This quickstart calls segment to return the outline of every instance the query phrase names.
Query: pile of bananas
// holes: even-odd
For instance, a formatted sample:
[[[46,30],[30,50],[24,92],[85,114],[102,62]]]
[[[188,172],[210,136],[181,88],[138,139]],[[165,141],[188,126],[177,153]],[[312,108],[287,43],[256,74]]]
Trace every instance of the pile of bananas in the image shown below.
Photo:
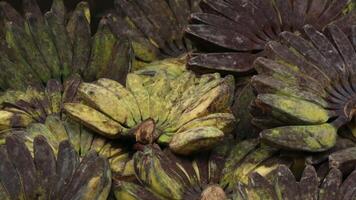
[[[105,1],[111,5],[104,10],[99,3],[87,2],[73,3],[66,0],[53,0],[43,5],[35,0],[21,0],[21,7],[16,2],[0,0],[0,199],[53,200],[240,200],[297,200],[356,199],[356,18],[355,1],[351,0],[112,0]]]

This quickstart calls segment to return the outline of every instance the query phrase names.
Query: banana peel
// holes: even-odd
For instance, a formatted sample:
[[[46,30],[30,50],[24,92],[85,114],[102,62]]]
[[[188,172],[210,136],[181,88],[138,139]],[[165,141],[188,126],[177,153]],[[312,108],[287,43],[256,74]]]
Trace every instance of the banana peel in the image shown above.
[[[337,133],[337,129],[331,124],[325,123],[327,124],[315,125],[286,126],[269,129],[264,130],[260,133],[260,137],[270,143],[282,147],[290,149],[299,150],[297,149],[312,152],[319,152],[327,150],[333,147],[336,143]]]
[[[88,106],[82,104],[76,103],[66,103],[64,107],[64,108],[71,117],[78,120],[84,124],[85,125],[98,132],[103,133],[107,136],[112,137],[117,137],[117,134],[124,130],[124,126],[123,128],[118,122],[116,122],[105,115]]]

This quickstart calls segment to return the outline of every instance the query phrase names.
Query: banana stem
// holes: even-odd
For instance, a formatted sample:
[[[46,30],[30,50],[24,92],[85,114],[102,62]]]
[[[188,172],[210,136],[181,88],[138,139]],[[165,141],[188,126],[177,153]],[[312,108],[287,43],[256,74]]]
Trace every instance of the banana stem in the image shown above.
[[[136,141],[143,144],[152,144],[157,138],[156,129],[156,125],[153,119],[150,118],[140,123],[135,130]]]
[[[201,196],[201,200],[225,200],[227,199],[226,195],[224,191],[220,186],[216,185],[213,185],[208,187],[202,192]]]

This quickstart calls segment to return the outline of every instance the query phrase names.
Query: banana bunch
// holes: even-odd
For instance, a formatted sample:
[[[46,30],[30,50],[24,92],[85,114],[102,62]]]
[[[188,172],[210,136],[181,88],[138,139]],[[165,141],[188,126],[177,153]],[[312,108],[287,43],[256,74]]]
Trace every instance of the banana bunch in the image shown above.
[[[129,37],[132,43],[132,47],[135,54],[135,59],[133,63],[133,68],[137,69],[153,61],[164,58],[178,57],[187,53],[193,49],[192,42],[185,36],[184,31],[188,24],[191,13],[200,11],[199,4],[200,0],[171,0],[173,1],[159,0],[152,1],[144,0],[136,0],[132,1],[126,0],[115,0],[115,10],[107,15],[110,26],[115,34],[119,37]]]
[[[235,118],[231,113],[230,108],[234,91],[234,80],[232,76],[221,78],[219,74],[207,74],[197,78],[192,72],[183,71],[174,75],[167,74],[175,74],[169,70],[150,70],[127,74],[126,87],[115,81],[108,79],[100,79],[93,83],[81,83],[78,89],[78,94],[83,102],[77,103],[66,103],[64,107],[66,114],[93,130],[109,138],[121,138],[125,137],[134,138],[139,142],[145,144],[156,142],[167,145],[176,153],[185,155],[211,148],[221,141],[227,133],[231,131],[235,122]]]
[[[227,157],[221,177],[220,184],[223,188],[231,189],[236,186],[237,182],[246,183],[248,182],[249,175],[255,172],[263,176],[268,176],[269,173],[281,165],[286,165],[290,166],[292,164],[289,159],[278,155],[278,149],[261,144],[257,139],[250,139],[239,142],[232,146],[228,156]]]
[[[63,0],[54,0],[51,9],[43,15],[35,0],[23,0],[23,16],[5,2],[0,2],[0,20],[3,28],[0,31],[0,50],[1,54],[0,63],[0,89],[5,90],[9,88],[17,90],[26,90],[28,85],[37,86],[43,86],[49,79],[64,80],[69,76],[75,73],[79,74],[87,81],[92,81],[102,77],[110,78],[119,81],[125,80],[127,74],[130,69],[131,57],[131,46],[127,39],[116,37],[112,32],[108,24],[108,20],[104,18],[100,21],[98,29],[95,34],[91,32],[90,21],[90,12],[88,4],[84,2],[79,3],[74,11],[70,13],[66,11]]]
[[[250,181],[255,181],[253,177],[261,178],[271,181],[282,175],[277,175],[276,173],[280,167],[287,169],[288,167],[288,173],[298,177],[302,175],[304,170],[305,170],[312,166],[316,171],[320,180],[327,176],[330,170],[336,170],[340,173],[346,175],[353,171],[356,164],[356,153],[355,142],[344,137],[338,137],[335,146],[331,149],[327,151],[318,153],[310,153],[295,151],[281,151],[279,148],[273,147],[257,139],[246,139],[239,142],[233,141],[229,146],[228,154],[226,153],[223,169],[220,176],[219,185],[229,191],[235,190],[239,184],[250,187]],[[343,130],[344,134],[350,134],[350,130]],[[263,185],[263,189],[269,188],[268,184]],[[241,197],[240,197],[236,199],[246,199]],[[286,176],[285,174],[281,176]]]
[[[128,150],[128,146],[110,141],[83,127],[79,124],[69,119],[62,120],[57,116],[52,115],[47,117],[45,123],[33,123],[29,125],[24,129],[14,129],[3,132],[0,136],[0,144],[5,143],[7,137],[13,135],[23,139],[29,151],[33,154],[35,153],[35,149],[33,149],[33,144],[37,136],[40,136],[46,139],[53,152],[56,154],[59,150],[61,142],[68,141],[81,159],[92,151],[95,152],[102,157],[106,159],[114,176],[131,177],[133,174],[133,170],[130,156]]]
[[[229,151],[226,155],[225,162],[221,174],[219,183],[221,187],[231,191],[239,184],[248,185],[251,178],[256,176],[263,177],[267,180],[273,180],[277,177],[275,171],[280,167],[289,168],[289,173],[297,177],[301,176],[304,170],[311,166],[313,166],[317,172],[318,176],[321,180],[328,174],[331,169],[336,170],[345,175],[353,171],[356,164],[356,154],[355,141],[339,136],[334,147],[328,151],[316,153],[310,153],[295,151],[281,151],[279,148],[271,146],[265,143],[264,140],[259,141],[258,139],[246,139],[239,142],[233,142],[229,146]],[[350,130],[342,130],[343,134],[350,134]]]
[[[337,138],[335,146],[329,150],[324,152],[308,154],[306,156],[304,153],[305,163],[308,165],[318,166],[317,170],[318,174],[326,174],[329,168],[336,168],[340,170],[344,174],[346,174],[353,170],[356,163],[356,153],[355,149],[356,143],[352,131],[352,129],[345,126],[338,132],[339,136]],[[352,126],[355,122],[350,123]]]
[[[336,168],[332,168],[327,172],[325,176],[319,177],[313,166],[308,166],[305,168],[299,181],[296,181],[296,178],[291,171],[287,167],[282,165],[273,171],[272,174],[273,179],[267,179],[256,173],[251,174],[249,178],[248,184],[238,184],[233,190],[233,194],[230,199],[235,200],[264,200],[268,199],[285,200],[294,200],[313,199],[317,200],[340,199],[346,199],[348,200],[355,199],[354,188],[356,187],[355,183],[356,171],[346,175]],[[343,175],[347,177],[344,180]]]
[[[203,46],[188,62],[191,66],[198,70],[206,69],[211,70],[219,70],[227,72],[248,73],[254,72],[254,61],[259,57],[263,57],[269,53],[266,44],[271,41],[280,41],[279,35],[284,32],[290,32],[303,35],[303,26],[308,24],[313,26],[319,31],[324,30],[326,26],[332,23],[336,23],[346,30],[350,28],[354,23],[354,14],[355,0],[349,0],[322,1],[316,0],[286,1],[272,0],[254,1],[240,0],[201,0],[201,5],[202,11],[191,14],[191,22],[186,29],[186,33],[195,38],[199,39]],[[319,40],[318,44],[326,44],[325,40]],[[298,53],[305,54],[307,49]],[[322,60],[322,58],[316,60]]]
[[[0,95],[0,130],[4,130],[14,128],[23,128],[34,122],[43,123],[46,121],[47,116],[53,115],[61,117],[63,116],[62,109],[64,102],[71,102],[76,101],[76,95],[78,87],[82,81],[78,75],[74,75],[66,79],[62,85],[60,81],[51,79],[47,83],[45,88],[29,86],[25,91],[19,90],[8,90]]]
[[[199,154],[191,157],[183,157],[177,156],[167,149],[162,150],[156,145],[148,146],[134,154],[134,171],[140,184],[114,179],[113,188],[116,199],[135,200],[181,200],[185,199],[218,200],[239,200],[272,199],[340,199],[337,197],[346,197],[343,199],[354,199],[354,194],[351,188],[355,187],[354,180],[356,175],[354,170],[355,162],[355,147],[345,149],[330,154],[325,166],[315,167],[305,163],[304,159],[299,162],[297,156],[290,152],[286,155],[276,149],[260,143],[257,139],[245,140],[238,142],[228,137],[222,145],[212,150],[208,157]],[[300,176],[300,180],[296,178]]]
[[[349,39],[347,31],[333,24],[327,26],[324,33],[319,31],[311,25],[304,26],[305,37],[288,32],[281,33],[282,42],[271,42],[266,46],[270,52],[269,58],[258,58],[255,62],[255,68],[259,74],[252,78],[252,84],[258,94],[250,109],[253,116],[253,123],[263,129],[259,136],[271,144],[285,149],[289,149],[312,152],[320,152],[328,150],[336,145],[337,133],[340,128],[350,122],[354,116],[355,100],[356,91],[353,89],[356,83],[355,74],[355,65],[348,61],[347,57],[352,54],[355,59],[355,51],[353,45],[353,41]],[[329,55],[324,52],[329,52]]]
[[[304,170],[311,166],[315,169],[320,180],[327,176],[330,170],[336,170],[340,173],[347,175],[354,170],[356,163],[356,153],[355,142],[349,139],[338,136],[336,144],[333,148],[325,152],[315,153],[310,153],[295,151],[284,151],[266,144],[264,142],[257,139],[246,139],[239,142],[234,141],[228,146],[229,150],[226,154],[222,172],[220,178],[219,185],[229,191],[233,190],[238,185],[248,185],[251,178],[258,176],[270,181],[274,181],[278,177],[275,172],[280,167],[289,168],[288,173],[292,174],[296,177],[302,176]]]
[[[1,101],[0,118],[0,143],[4,143],[6,136],[14,134],[24,139],[29,150],[33,153],[33,141],[36,136],[41,135],[46,138],[52,149],[57,154],[60,142],[67,140],[71,143],[78,154],[83,157],[91,150],[108,159],[112,171],[115,175],[130,176],[132,172],[130,168],[130,164],[126,165],[130,160],[128,151],[124,145],[114,143],[83,127],[79,124],[66,117],[62,110],[64,102],[72,102],[79,101],[76,96],[78,87],[82,81],[79,76],[75,75],[66,80],[63,84],[55,80],[48,81],[45,89],[30,87],[25,91],[9,90],[0,97]]]
[[[81,159],[71,144],[66,140],[59,143],[58,152],[53,152],[51,145],[43,136],[36,136],[33,140],[33,158],[24,141],[16,136],[13,135],[6,138],[5,145],[0,146],[0,198],[5,200],[16,199],[46,199],[50,200],[59,199],[93,199],[104,200],[108,197],[111,187],[111,173],[108,161],[94,152],[89,153]]]
[[[222,145],[210,153],[210,155],[206,153],[201,155],[197,155],[192,158],[182,157],[177,156],[167,149],[162,150],[156,145],[148,145],[141,151],[134,153],[134,169],[137,179],[140,184],[114,179],[113,184],[113,189],[116,199],[135,200],[165,200],[172,199],[176,200],[191,199],[199,199],[203,195],[208,197],[215,194],[210,190],[219,191],[217,200],[224,199],[225,193],[223,189],[217,185],[218,183],[225,156],[228,151],[228,145]]]

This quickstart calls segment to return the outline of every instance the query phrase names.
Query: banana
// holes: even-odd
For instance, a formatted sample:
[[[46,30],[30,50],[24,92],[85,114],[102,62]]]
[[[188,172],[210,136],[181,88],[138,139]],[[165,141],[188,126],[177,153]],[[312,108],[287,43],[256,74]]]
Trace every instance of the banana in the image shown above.
[[[6,34],[6,40],[8,45],[13,49],[21,63],[28,65],[33,73],[34,78],[39,78],[43,83],[50,79],[51,75],[50,70],[46,65],[43,59],[43,57],[38,50],[31,37],[19,27],[18,27],[12,22],[8,22],[5,24]],[[27,22],[25,28],[27,28],[27,32],[29,32]]]
[[[61,143],[57,140],[57,136],[52,133],[44,124],[36,123],[29,125],[28,128],[26,130],[25,135],[25,139],[27,146],[31,148],[33,143],[34,138],[40,135],[44,136],[54,152],[57,154],[59,147],[59,143]]]
[[[108,161],[102,157],[99,156],[93,152],[87,155],[82,159],[80,164],[76,170],[74,175],[75,177],[75,181],[71,181],[71,187],[67,189],[64,195],[63,194],[63,199],[68,199],[72,198],[79,199],[90,199],[92,198],[100,200],[105,200],[108,196],[110,191],[111,185],[111,172],[109,168]],[[79,173],[83,171],[87,171],[89,173]]]
[[[78,4],[77,5],[75,9],[69,17],[66,27],[68,34],[72,42],[73,41],[74,41],[75,36],[76,32],[75,32],[79,17],[83,17],[83,21],[84,21],[88,24],[90,24],[90,19],[91,21],[89,6],[87,2],[86,2],[83,1]]]
[[[130,158],[128,153],[127,153],[112,157],[109,160],[111,167],[112,171],[115,172],[121,172],[123,173],[119,175],[124,175],[125,169],[127,166],[127,160],[131,159]],[[125,176],[128,176],[129,174],[125,174]],[[134,175],[134,173],[130,174],[131,175]]]
[[[26,65],[25,65],[18,60],[14,62],[11,61],[6,55],[7,54],[3,54],[0,58],[0,68],[3,72],[0,78],[2,79],[0,87],[4,89],[4,90],[8,88],[12,89],[21,90],[25,90],[28,85],[28,84],[39,85],[41,81],[35,78],[34,79],[34,74],[29,68],[26,63]],[[6,80],[9,77],[11,77],[11,81]]]
[[[181,98],[184,93],[191,87],[194,86],[195,79],[195,75],[191,72],[185,72],[176,78],[171,80],[171,85],[172,85],[170,93],[167,96],[166,100],[169,101],[175,101],[179,98]]]
[[[292,97],[288,97],[283,95],[269,94],[261,94],[257,96],[257,102],[259,102],[259,106],[264,107],[265,110],[271,112],[272,116],[283,121],[288,121],[289,123],[302,124],[321,124],[326,122],[329,118],[329,113],[322,107],[316,104],[303,100]]]
[[[257,167],[253,170],[253,173],[257,173],[264,177],[265,177],[268,179],[273,179],[273,173],[278,167],[283,166],[291,167],[292,163],[290,160],[281,158],[279,157],[273,157],[269,159],[262,163]],[[304,163],[302,164],[304,165]],[[304,166],[303,167],[304,170]]]
[[[181,116],[184,111],[183,108],[184,107],[183,105],[188,101],[192,101],[189,99],[185,99],[184,96],[188,93],[190,93],[193,89],[194,91],[195,83],[190,81],[188,81],[192,84],[186,87],[182,87],[183,90],[183,88],[186,90],[182,91],[177,91],[179,92],[175,94],[175,99],[172,100],[172,105],[171,109],[167,118],[167,122],[169,122],[170,123],[163,126],[165,130],[166,130],[169,132],[176,131],[178,127],[177,126],[177,122]]]
[[[70,140],[73,147],[77,152],[80,152],[81,150],[81,128],[80,124],[75,122],[72,120],[68,118],[63,122],[65,128],[68,135],[68,139]]]
[[[65,23],[65,19],[66,9],[63,0],[53,0],[52,5],[50,11],[51,12],[53,13],[53,16],[56,16],[56,22],[60,24],[64,24]]]
[[[73,102],[77,100],[78,98],[77,91],[82,81],[81,77],[77,74],[74,74],[72,75],[64,81],[63,87],[62,102],[62,103]]]
[[[112,62],[113,52],[114,47],[117,40],[111,31],[107,23],[107,19],[102,19],[99,25],[98,31],[96,33],[93,38],[93,44],[91,48],[90,60],[88,66],[84,72],[84,76],[86,80],[95,80],[101,77],[105,77],[105,75],[110,73],[109,69]]]
[[[210,83],[211,82],[215,80],[219,80],[221,77],[222,76],[218,73],[214,73],[212,74],[203,74],[200,78],[196,80],[198,87],[203,87]],[[212,87],[214,87],[213,85]]]
[[[12,21],[16,24],[19,25],[23,25],[23,19],[20,13],[16,12],[18,11],[12,7],[11,4],[8,3],[4,1],[0,2],[0,19],[1,17],[0,21],[4,21],[2,22],[8,21]],[[2,29],[1,31],[3,31]]]
[[[356,147],[351,147],[333,153],[330,155],[329,156],[329,165],[334,168],[339,169],[347,169],[347,166],[353,166],[356,161]]]
[[[61,77],[61,69],[60,62],[56,48],[56,47],[52,39],[51,33],[49,28],[46,22],[35,17],[30,13],[26,13],[26,22],[28,27],[27,27],[29,32],[28,33],[32,38],[38,49],[40,54],[43,58],[43,59],[51,74],[51,78],[60,79]]]
[[[191,103],[185,102],[184,103],[183,102],[184,110],[180,116],[176,121],[176,127],[179,127],[192,120],[196,118],[201,117],[209,113],[210,109],[210,108],[221,95],[225,95],[222,92],[224,91],[223,86],[219,86],[212,89],[208,92],[205,94],[201,96],[194,96],[196,97],[195,101],[191,101]],[[187,108],[184,104],[185,103],[187,103]]]
[[[198,93],[198,96],[206,94],[204,91],[207,91],[217,89],[219,90],[219,93],[216,98],[209,107],[212,113],[213,112],[219,111],[223,111],[227,112],[232,103],[234,95],[235,85],[234,78],[231,76],[226,76],[226,77],[222,79],[219,74],[209,74],[204,76],[207,76],[200,79],[198,79],[199,83],[197,87],[197,91],[194,93]],[[198,101],[191,105],[193,107],[197,104],[199,104],[199,101]],[[209,80],[213,80],[214,81],[209,81]],[[206,79],[208,80],[203,80]],[[201,93],[199,94],[200,91]],[[201,91],[200,90],[201,87]]]
[[[16,90],[8,90],[6,91],[2,94],[0,98],[0,102],[1,104],[5,103],[9,103],[13,104],[17,102],[19,100],[20,100],[23,95],[23,92]]]
[[[168,111],[169,111],[169,107],[166,106],[165,97],[169,92],[171,88],[168,78],[166,74],[167,73],[156,73],[154,81],[150,84],[145,86],[149,94],[149,100],[148,105],[150,109],[149,112],[149,116],[151,116],[156,123],[160,123],[162,120],[163,122],[166,120]]]
[[[128,74],[127,79],[126,86],[129,91],[133,94],[137,102],[140,109],[141,117],[141,119],[142,121],[147,119],[151,116],[149,115],[150,111],[149,104],[148,105],[149,99],[149,94],[145,87],[144,86],[144,82],[143,77],[142,77],[139,75],[131,73],[132,74]]]
[[[49,103],[50,108],[48,112],[47,110],[47,113],[60,113],[62,107],[61,102],[62,104],[62,90],[63,90],[62,86],[60,82],[56,80],[49,80],[47,83],[47,85],[45,91],[45,96],[47,96]]]
[[[134,56],[132,50],[131,44],[129,40],[125,39],[120,39],[122,40],[117,40],[117,41],[114,46],[112,52],[112,58],[111,62],[108,67],[108,69],[106,73],[101,75],[99,78],[103,77],[112,79],[117,81],[121,83],[121,84],[125,84],[127,75],[131,70],[132,61]]]
[[[145,199],[156,200],[157,198],[155,195],[148,191],[143,188],[143,187],[133,183],[121,181],[119,182],[117,182],[114,187],[114,194],[116,198],[116,199],[133,200],[141,200]]]
[[[209,112],[208,109],[214,105],[214,101],[220,98],[225,95],[233,95],[231,94],[226,94],[222,93],[228,86],[221,79],[217,79],[213,78],[210,82],[199,87],[196,84],[189,87],[183,94],[180,98],[182,99],[176,103],[172,109],[170,114],[169,119],[172,123],[172,124],[168,132],[175,131],[177,128],[195,118],[203,116]],[[195,80],[196,83],[200,81],[200,79]],[[228,107],[228,105],[225,106]]]
[[[23,14],[24,13],[32,13],[34,17],[37,17],[35,18],[42,21],[43,19],[42,13],[40,8],[36,1],[37,0],[23,0],[22,3]]]
[[[116,122],[105,115],[88,106],[82,104],[74,103],[66,103],[64,106],[66,113],[75,119],[81,122],[86,126],[108,137],[113,138],[120,136],[121,135],[119,134],[124,132],[125,128],[121,126],[118,122]]]
[[[242,161],[249,153],[254,151],[258,147],[259,143],[260,142],[256,139],[253,139],[249,140],[245,140],[236,144],[232,145],[232,147],[227,158],[223,168],[222,173],[220,180],[220,185],[225,188],[231,188],[235,187],[237,180],[235,180],[234,173],[237,168]]]
[[[90,6],[88,2],[83,1],[79,3],[78,3],[75,10],[78,11],[82,12],[84,14],[85,18],[88,22],[90,25],[91,21],[91,17]]]
[[[135,123],[133,119],[132,114],[126,106],[125,101],[117,97],[114,93],[107,89],[101,86],[95,84],[87,83],[82,83],[79,87],[78,92],[81,98],[83,98],[87,103],[93,107],[98,109],[116,121],[122,124],[128,125],[130,127],[134,125]]]
[[[197,128],[193,128],[183,132],[176,133],[172,138],[172,139],[169,144],[170,149],[177,154],[188,155],[194,152],[201,151],[210,148],[211,146],[215,146],[217,143],[222,141],[224,137],[224,133],[220,130],[214,127],[199,127]]]
[[[93,139],[92,146],[91,144],[93,150],[97,151],[95,152],[100,152],[100,151],[103,147],[105,144],[105,139],[101,137],[97,137],[97,139],[96,137],[94,141]]]
[[[147,62],[157,60],[157,53],[158,53],[146,39],[138,38],[134,38],[132,42],[132,46],[135,54],[138,58],[138,60],[149,61]],[[134,69],[140,69],[141,67],[134,65]],[[144,64],[146,64],[145,62]]]
[[[89,23],[85,17],[84,13],[80,11],[75,10],[66,27],[70,41],[71,41],[73,49],[72,61],[71,65],[72,67],[73,73],[80,73],[84,72],[86,68],[89,61],[91,45],[91,32]]]
[[[116,81],[104,78],[102,78],[97,81],[97,84],[109,90],[117,96],[122,101],[125,106],[130,112],[136,124],[139,124],[141,121],[141,115],[139,107],[137,102],[135,98],[131,92],[127,90],[124,86],[117,82]]]
[[[32,87],[28,87],[25,93],[22,98],[25,102],[22,102],[25,110],[29,113],[34,117],[40,121],[44,120],[45,116],[45,112],[50,109],[48,101],[44,96],[44,92],[37,88]]]
[[[278,150],[278,149],[272,147],[264,146],[260,146],[262,147],[258,148],[246,156],[238,167],[234,169],[232,174],[233,178],[233,183],[230,183],[230,185],[234,185],[233,184],[238,182],[239,181],[243,183],[247,184],[249,176],[261,163],[274,155]]]
[[[179,107],[173,105],[180,103],[178,102],[181,102],[182,95],[188,90],[194,86],[195,76],[190,72],[186,72],[181,75],[175,79],[171,80],[171,91],[167,94],[165,99],[166,105],[169,110],[167,114],[166,121],[161,121],[161,129],[164,130],[169,127],[173,126],[173,124],[171,124],[173,118],[174,119],[177,115],[181,114],[177,108]]]
[[[45,125],[52,134],[55,135],[55,136],[59,142],[63,141],[68,139],[68,134],[66,130],[64,125],[62,123],[61,119],[57,116],[51,115],[46,118]]]
[[[165,168],[171,164],[173,169],[175,163],[168,159],[162,160],[162,156],[155,151],[146,151],[144,152],[138,152],[134,155],[134,159],[135,173],[139,179],[143,181],[146,186],[150,188],[156,193],[166,198],[171,199],[182,199],[184,190],[184,185],[181,178],[173,173],[171,168]]]
[[[269,129],[264,130],[260,133],[260,137],[268,142],[272,143],[272,144],[290,149],[297,149],[312,152],[319,152],[327,150],[331,148],[335,145],[336,141],[337,133],[337,129],[331,124],[326,123],[319,125],[310,125],[290,126],[286,126]]]
[[[52,10],[46,13],[45,16],[46,21],[48,24],[48,30],[49,28],[51,34],[51,38],[53,41],[57,50],[58,58],[60,62],[61,75],[65,78],[67,78],[72,72],[72,68],[71,64],[73,55],[72,48],[72,43],[67,33],[66,28],[64,24],[64,13],[60,13],[59,9],[63,9],[61,8],[57,8],[54,10],[52,6]],[[56,0],[58,2],[62,0]]]
[[[30,124],[33,120],[29,115],[23,112],[11,112],[3,110],[0,110],[0,130],[11,129],[9,128],[15,127],[19,127],[17,128],[24,127],[25,127]]]
[[[260,163],[262,163],[266,160],[272,157],[278,152],[278,149],[276,148],[263,145],[259,146],[259,140],[244,140],[243,142],[237,143],[231,151],[229,155],[226,159],[227,161],[225,164],[224,169],[222,173],[223,174],[220,181],[220,185],[223,187],[231,188],[235,187],[238,182],[247,183],[249,176],[252,172],[259,172],[267,173],[273,169],[273,165],[270,170]]]
[[[101,155],[105,157],[110,157],[111,153],[111,145],[110,143],[106,143],[98,153],[100,154],[98,155]]]
[[[209,149],[224,138],[225,134],[231,131],[236,121],[230,110],[234,91],[234,80],[232,76],[221,78],[218,73],[198,77],[184,69],[173,70],[173,66],[178,64],[181,60],[168,59],[144,69],[128,74],[126,80],[126,88],[117,81],[106,78],[101,78],[93,83],[80,83],[77,92],[82,102],[76,104],[70,103],[65,105],[65,109],[68,115],[75,119],[80,121],[87,127],[99,132],[106,137],[113,137],[128,136],[132,138],[136,138],[136,142],[147,143],[152,143],[156,141],[161,144],[169,145],[171,149],[177,153],[186,155],[195,152],[199,149]],[[99,142],[100,152],[106,155],[110,150],[110,146],[105,146]]]
[[[80,137],[79,141],[80,145],[80,154],[82,155],[86,155],[91,150],[91,146],[94,139],[95,141],[95,136],[93,132],[90,131],[85,128],[82,127],[80,131]],[[77,134],[79,133],[78,131]]]
[[[186,60],[187,58],[184,54],[184,56],[177,58],[169,58],[164,60],[152,62],[150,64],[146,64],[143,69],[138,70],[133,73],[142,74],[152,72],[165,71],[170,78],[175,78],[181,75],[186,72]]]
[[[234,116],[232,114],[228,113],[213,113],[200,118],[197,118],[185,124],[179,128],[177,132],[182,132],[193,128],[211,126],[211,127],[215,127],[221,130],[225,133],[227,133],[231,132],[236,121]]]

